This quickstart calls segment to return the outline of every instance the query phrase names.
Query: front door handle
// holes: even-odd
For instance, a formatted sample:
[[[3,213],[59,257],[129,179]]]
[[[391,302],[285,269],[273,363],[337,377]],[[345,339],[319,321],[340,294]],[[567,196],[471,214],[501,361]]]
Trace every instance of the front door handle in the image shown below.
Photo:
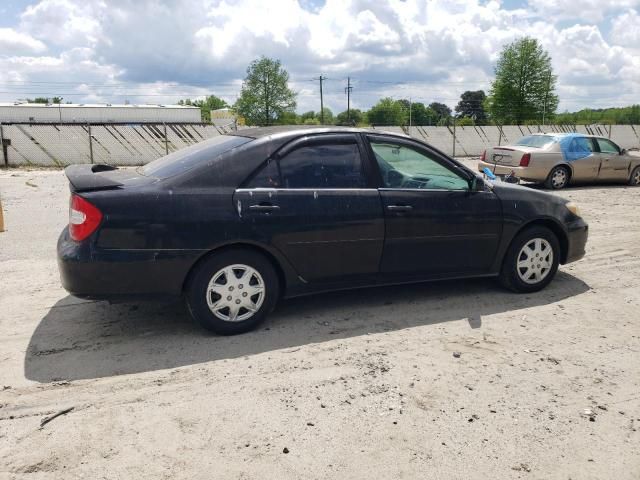
[[[414,208],[410,205],[389,205],[388,207],[387,205],[387,210],[395,212],[407,212],[412,210]]]
[[[261,204],[251,205],[249,206],[249,210],[261,212],[268,213],[279,210],[281,208],[277,205],[269,204],[263,203],[265,204]]]

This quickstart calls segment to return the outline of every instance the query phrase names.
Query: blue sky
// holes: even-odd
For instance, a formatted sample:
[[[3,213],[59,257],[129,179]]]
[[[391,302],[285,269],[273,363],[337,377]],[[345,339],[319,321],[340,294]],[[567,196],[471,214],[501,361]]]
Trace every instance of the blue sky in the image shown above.
[[[298,93],[298,111],[319,109],[318,74],[327,76],[325,104],[338,113],[346,108],[344,90],[347,75],[353,79],[353,106],[366,109],[382,96],[427,102],[440,101],[453,107],[464,90],[489,89],[496,60],[503,45],[525,35],[536,37],[551,55],[558,83],[561,110],[626,105],[640,101],[640,0],[509,1],[451,0],[223,0],[48,0],[20,1],[4,0],[0,5],[0,102],[36,96],[61,96],[72,102],[176,103],[180,98],[194,98],[213,93],[232,103],[238,94],[248,64],[260,54],[280,59],[291,76],[291,85]]]

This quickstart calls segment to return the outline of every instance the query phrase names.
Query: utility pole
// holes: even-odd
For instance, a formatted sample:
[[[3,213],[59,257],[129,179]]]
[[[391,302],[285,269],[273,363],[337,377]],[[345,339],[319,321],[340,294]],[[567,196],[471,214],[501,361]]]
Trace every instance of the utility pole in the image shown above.
[[[545,92],[545,97],[543,107],[542,125],[545,126],[546,107],[550,88],[551,76],[551,69],[549,72],[546,91]]]
[[[324,125],[324,117],[323,96],[323,82],[326,78],[321,75],[319,76],[320,92],[320,101],[321,105],[320,116],[321,125]]]
[[[345,91],[347,95],[347,120],[349,124],[350,122],[350,94],[353,88],[350,83],[350,77],[348,77],[348,84],[346,88],[345,87]]]

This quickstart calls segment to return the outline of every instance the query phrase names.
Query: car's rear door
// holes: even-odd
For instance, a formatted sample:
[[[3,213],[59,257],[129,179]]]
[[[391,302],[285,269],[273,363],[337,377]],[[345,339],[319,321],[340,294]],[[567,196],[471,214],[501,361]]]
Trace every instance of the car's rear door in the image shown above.
[[[442,155],[408,139],[369,135],[370,152],[379,168],[380,178],[380,191],[385,217],[385,240],[381,272],[388,276],[414,275],[419,276],[445,276],[487,273],[494,262],[502,230],[502,210],[500,201],[492,191],[471,192],[469,186],[469,175]]]
[[[619,147],[609,140],[604,138],[596,137],[595,140],[599,150],[598,154],[601,160],[601,166],[598,179],[605,180],[624,180],[628,179],[629,173],[629,161],[627,157],[620,154],[620,150]]]
[[[358,135],[349,133],[306,136],[288,144],[263,166],[244,186],[235,192],[234,202],[244,222],[253,230],[256,238],[263,238],[280,251],[293,265],[301,277],[308,282],[341,282],[357,276],[375,276],[378,272],[384,237],[384,220],[378,190],[370,185],[370,175],[361,153],[362,141]]]

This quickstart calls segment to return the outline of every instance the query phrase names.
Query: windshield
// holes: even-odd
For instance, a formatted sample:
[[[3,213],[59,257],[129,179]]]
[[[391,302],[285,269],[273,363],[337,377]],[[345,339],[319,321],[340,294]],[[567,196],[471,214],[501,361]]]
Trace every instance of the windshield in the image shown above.
[[[183,173],[193,168],[202,162],[209,161],[232,149],[251,141],[251,138],[236,136],[221,135],[175,152],[151,162],[138,170],[142,175],[155,177],[165,179]]]
[[[553,143],[554,139],[553,137],[544,135],[530,135],[522,138],[514,144],[517,146],[526,146],[538,148],[543,148],[552,143]]]

